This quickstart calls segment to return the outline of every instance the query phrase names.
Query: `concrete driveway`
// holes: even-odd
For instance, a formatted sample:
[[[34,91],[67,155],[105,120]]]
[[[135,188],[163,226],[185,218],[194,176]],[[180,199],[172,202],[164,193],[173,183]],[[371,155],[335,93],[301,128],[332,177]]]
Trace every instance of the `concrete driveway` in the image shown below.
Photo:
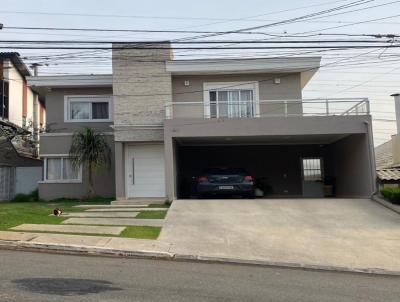
[[[169,211],[159,240],[171,243],[171,252],[192,255],[247,259],[286,263],[294,263],[352,268],[377,268],[400,271],[400,215],[368,199],[294,199],[228,200],[176,200]]]

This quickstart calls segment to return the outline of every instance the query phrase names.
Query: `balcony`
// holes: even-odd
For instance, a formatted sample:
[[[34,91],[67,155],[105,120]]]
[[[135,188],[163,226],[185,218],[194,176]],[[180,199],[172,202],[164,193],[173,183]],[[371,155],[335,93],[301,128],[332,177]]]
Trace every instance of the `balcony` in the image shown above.
[[[165,106],[166,119],[195,118],[207,119],[220,118],[247,118],[284,117],[334,116],[348,116],[369,115],[370,111],[369,100],[366,98],[334,98],[330,99],[318,99],[272,100],[248,101],[228,101],[206,102],[169,102]]]

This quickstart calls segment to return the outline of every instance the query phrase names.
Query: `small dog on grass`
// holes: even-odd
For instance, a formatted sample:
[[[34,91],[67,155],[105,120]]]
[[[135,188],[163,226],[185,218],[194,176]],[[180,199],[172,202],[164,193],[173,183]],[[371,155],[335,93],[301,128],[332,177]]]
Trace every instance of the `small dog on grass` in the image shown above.
[[[61,216],[63,212],[62,209],[56,208],[53,212],[55,216]]]

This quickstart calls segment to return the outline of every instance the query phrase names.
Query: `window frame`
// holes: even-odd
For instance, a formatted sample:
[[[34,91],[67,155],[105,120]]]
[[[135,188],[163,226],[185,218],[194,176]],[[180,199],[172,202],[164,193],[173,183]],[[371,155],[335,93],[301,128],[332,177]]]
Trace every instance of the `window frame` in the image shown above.
[[[63,179],[64,159],[68,159],[71,157],[67,154],[62,154],[58,155],[45,155],[41,156],[43,160],[43,180],[39,183],[82,183],[82,165],[78,170],[78,178],[76,179]],[[51,180],[47,179],[47,168],[48,162],[47,164],[48,159],[61,159],[61,179],[53,180]]]
[[[236,117],[239,118],[252,118],[259,117],[260,108],[259,101],[259,86],[258,81],[248,81],[246,82],[240,81],[236,82],[203,82],[203,88],[204,118],[211,118],[210,92],[211,91],[219,91],[242,90],[253,90],[253,117]],[[218,115],[216,118],[220,118]],[[231,118],[229,117],[223,117],[226,118]]]
[[[2,107],[0,111],[0,118],[2,118],[6,120],[9,120],[9,91],[10,93],[9,86],[9,81],[4,79],[2,80],[0,80],[1,89],[0,90],[0,106]]]
[[[301,166],[302,172],[301,170],[302,180],[304,182],[323,182],[324,180],[324,161],[322,157],[304,157],[302,158],[301,159]],[[319,162],[319,169],[317,168],[309,168],[304,166],[304,161],[308,161],[309,160],[318,160]],[[318,171],[319,173],[319,178],[310,179],[306,179],[309,177],[308,174],[306,178],[305,171]]]
[[[112,108],[112,95],[65,95],[64,98],[64,122],[67,123],[77,123],[75,122],[81,123],[112,122],[112,117],[113,113]],[[70,104],[74,102],[79,103],[90,103],[89,110],[89,119],[71,119],[71,108]],[[109,117],[106,119],[93,119],[92,114],[92,103],[98,103],[103,102],[108,103],[108,113]],[[103,101],[98,99],[105,99]]]

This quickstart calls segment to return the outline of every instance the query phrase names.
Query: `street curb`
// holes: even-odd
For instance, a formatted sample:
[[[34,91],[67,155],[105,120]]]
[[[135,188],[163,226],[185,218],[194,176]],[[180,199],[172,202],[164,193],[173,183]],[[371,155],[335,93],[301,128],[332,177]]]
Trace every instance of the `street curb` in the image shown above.
[[[39,243],[34,243],[27,241],[8,241],[0,240],[0,249],[5,249],[24,250],[45,252],[66,254],[83,255],[96,255],[103,256],[126,257],[142,258],[155,259],[163,259],[167,260],[173,258],[173,254],[168,252],[148,251],[133,251],[121,250],[109,248],[102,248],[74,245],[53,244]]]
[[[374,195],[371,197],[371,201],[372,200],[391,210],[397,213],[398,214],[400,214],[400,206],[395,205],[385,200],[379,196],[378,195]]]
[[[85,256],[101,256],[112,257],[135,258],[157,260],[166,260],[182,262],[216,263],[219,264],[231,264],[252,266],[265,267],[270,267],[299,269],[313,271],[339,272],[376,275],[400,276],[400,271],[393,271],[377,268],[368,268],[346,267],[323,265],[317,265],[302,263],[283,262],[259,260],[251,260],[236,258],[212,257],[196,255],[176,254],[176,253],[153,251],[134,251],[120,250],[108,248],[100,248],[76,245],[49,244],[41,243],[34,243],[27,241],[8,241],[0,240],[0,249],[7,250],[16,250],[23,251],[52,253]]]

